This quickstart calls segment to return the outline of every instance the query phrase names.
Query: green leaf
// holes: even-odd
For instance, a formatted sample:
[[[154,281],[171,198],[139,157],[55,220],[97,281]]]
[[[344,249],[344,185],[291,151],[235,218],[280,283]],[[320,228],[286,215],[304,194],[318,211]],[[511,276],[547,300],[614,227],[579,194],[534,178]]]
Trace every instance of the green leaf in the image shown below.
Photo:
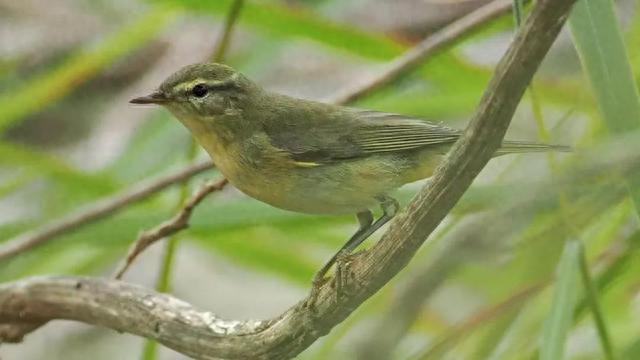
[[[517,319],[519,312],[523,309],[524,304],[502,317],[493,322],[482,338],[477,350],[473,354],[473,358],[478,359],[495,359],[497,353],[500,353],[501,349],[500,350],[501,345],[508,337],[509,331]]]
[[[640,252],[640,231],[635,231],[626,241],[629,247],[622,255],[601,274],[597,277],[596,284],[598,291],[603,292],[614,283],[616,279],[622,278],[622,273],[628,270],[628,268],[633,261],[634,257]]]
[[[633,79],[631,68],[611,0],[584,0],[577,3],[570,18],[570,25],[576,47],[583,65],[590,80],[606,124],[613,133],[621,133],[636,129],[640,124],[640,102],[638,98],[638,91]]]
[[[23,82],[21,86],[8,93],[0,95],[0,133],[8,128],[26,116],[65,96],[80,84],[90,79],[98,73],[119,59],[144,45],[161,31],[178,14],[174,9],[158,8],[145,15],[130,25],[122,29],[105,40],[99,45],[91,49],[86,49],[74,55],[53,70],[33,77]]]
[[[598,296],[598,292],[595,284],[592,278],[588,264],[582,245],[578,241],[579,249],[579,261],[581,278],[586,291],[586,298],[596,325],[596,327],[605,358],[609,360],[613,360],[613,352],[610,337],[605,323],[601,305]]]
[[[621,134],[640,128],[640,100],[634,78],[612,2],[611,0],[582,0],[575,5],[569,20],[571,30],[577,50],[596,97],[599,109],[606,125],[610,131],[616,134]],[[640,215],[640,191],[631,191],[637,211]],[[640,185],[640,176],[636,176],[629,179],[630,189],[638,189]]]
[[[622,360],[637,360],[640,356],[640,338],[639,338],[633,342],[627,347],[622,356]]]
[[[56,239],[13,258],[7,262],[0,263],[0,281],[34,275],[38,275],[50,273],[80,273],[80,269],[84,269],[99,256],[101,265],[114,260],[113,253],[122,256],[126,253],[126,249],[136,237],[140,230],[150,228],[169,217],[170,213],[163,207],[159,209],[151,209],[141,205],[137,205],[117,215],[67,233]],[[0,227],[0,234],[15,233],[15,226]],[[37,225],[24,223],[19,228],[23,231]]]
[[[22,167],[29,171],[43,175],[49,176],[53,179],[59,180],[71,186],[75,186],[80,187],[84,190],[92,190],[98,195],[106,193],[116,188],[116,183],[110,180],[108,176],[88,174],[74,168],[53,156],[21,145],[0,141],[0,164]]]
[[[224,238],[210,239],[205,233],[195,232],[195,238],[203,248],[213,250],[229,259],[233,260],[237,263],[263,272],[265,271],[276,274],[303,286],[309,284],[317,265],[307,257],[301,256],[293,247],[287,246],[288,240],[281,238],[286,234],[272,231],[275,229],[255,227],[247,231],[226,231]]]
[[[167,111],[162,108],[152,112],[148,120],[144,122],[136,132],[124,150],[117,159],[101,172],[114,177],[124,182],[130,183],[148,178],[150,174],[158,173],[178,163],[185,163],[185,157],[184,153],[189,146],[191,136],[182,125],[170,117]]]
[[[329,47],[375,60],[386,60],[401,53],[404,47],[385,37],[372,35],[347,25],[338,24],[324,19],[316,14],[293,8],[275,4],[256,1],[246,1],[243,7],[240,23],[254,26],[269,34],[281,36],[302,38],[311,40]],[[207,13],[221,17],[225,16],[233,0],[218,0],[214,1],[202,0],[157,0],[152,2],[166,3],[180,6],[200,14]]]
[[[557,281],[551,310],[545,324],[542,336],[542,341],[540,355],[540,360],[555,360],[563,358],[565,343],[568,334],[573,324],[573,315],[579,287],[579,281],[578,276],[579,272],[580,248],[578,241],[573,240],[566,243],[558,267]]]
[[[0,183],[0,199],[1,199],[11,194],[24,186],[32,183],[36,179],[36,175],[30,172],[18,172],[18,174],[10,179],[3,179],[3,183]]]

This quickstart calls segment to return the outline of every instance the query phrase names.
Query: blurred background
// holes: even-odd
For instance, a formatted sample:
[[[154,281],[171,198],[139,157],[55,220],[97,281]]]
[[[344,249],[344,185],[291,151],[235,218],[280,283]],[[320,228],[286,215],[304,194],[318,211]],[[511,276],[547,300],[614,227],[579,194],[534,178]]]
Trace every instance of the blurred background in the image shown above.
[[[589,24],[597,36],[588,36],[579,17],[561,34],[520,105],[507,136],[512,139],[543,141],[575,146],[575,153],[511,155],[494,159],[408,267],[340,325],[300,355],[299,359],[532,359],[545,354],[552,338],[570,359],[640,358],[640,239],[638,215],[640,155],[638,97],[635,85],[640,64],[640,16],[636,0],[615,1],[616,17],[597,16]],[[193,157],[189,133],[163,109],[129,105],[128,99],[151,92],[168,75],[185,65],[210,59],[233,1],[0,0],[0,245],[29,230],[38,229],[72,211],[207,158],[200,148]],[[279,210],[248,198],[230,186],[206,199],[196,210],[189,229],[174,237],[176,258],[168,262],[166,241],[158,243],[143,254],[124,279],[150,287],[162,282],[173,295],[229,319],[267,318],[278,315],[305,296],[314,273],[344,242],[356,228],[355,218],[310,216]],[[490,2],[485,0],[245,0],[233,29],[225,61],[268,89],[308,99],[327,100],[378,75],[385,64],[452,21]],[[351,106],[412,115],[458,127],[466,125],[516,27],[513,13],[506,13],[426,61],[416,69]],[[177,185],[0,263],[0,281],[6,282],[34,275],[53,274],[110,275],[139,233],[172,216],[183,198],[208,179],[221,177],[214,169],[190,179],[186,186]],[[0,346],[1,359],[184,359],[179,354],[134,336],[76,323],[56,321],[26,337],[24,343]],[[405,205],[424,183],[415,183],[402,188],[397,195]],[[612,46],[620,33],[627,49]],[[594,46],[600,58],[590,61]],[[632,74],[621,64],[631,64]]]

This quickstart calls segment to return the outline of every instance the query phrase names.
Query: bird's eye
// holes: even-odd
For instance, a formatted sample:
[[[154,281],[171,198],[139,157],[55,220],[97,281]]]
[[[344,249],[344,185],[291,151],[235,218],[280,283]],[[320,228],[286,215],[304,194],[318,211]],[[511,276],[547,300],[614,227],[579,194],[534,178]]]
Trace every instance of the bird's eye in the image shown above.
[[[208,91],[207,87],[203,84],[196,84],[192,89],[192,94],[196,97],[201,98],[207,95]]]

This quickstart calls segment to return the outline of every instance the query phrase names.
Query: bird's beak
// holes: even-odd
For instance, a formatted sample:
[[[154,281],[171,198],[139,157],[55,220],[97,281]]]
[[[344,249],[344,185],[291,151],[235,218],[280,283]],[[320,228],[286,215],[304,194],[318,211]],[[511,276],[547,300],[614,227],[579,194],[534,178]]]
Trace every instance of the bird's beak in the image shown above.
[[[149,95],[135,98],[131,100],[130,99],[130,103],[135,104],[162,104],[168,102],[168,99],[165,94],[159,91],[156,91]]]

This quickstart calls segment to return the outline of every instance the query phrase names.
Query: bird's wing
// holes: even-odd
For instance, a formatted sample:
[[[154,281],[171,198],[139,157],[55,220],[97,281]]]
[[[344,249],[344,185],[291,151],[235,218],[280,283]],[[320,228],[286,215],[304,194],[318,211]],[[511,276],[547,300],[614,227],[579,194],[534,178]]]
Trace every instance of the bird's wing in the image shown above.
[[[365,153],[391,152],[408,150],[430,146],[439,148],[443,145],[452,145],[460,136],[462,131],[441,125],[432,123],[419,119],[396,114],[371,111],[356,111],[357,116],[366,121],[354,131],[355,135],[354,140]]]
[[[400,152],[414,149],[430,147],[443,152],[460,137],[461,131],[448,127],[401,115],[374,111],[341,108],[338,113],[332,113],[329,120],[311,123],[303,121],[299,122],[292,121],[285,127],[279,126],[277,131],[270,131],[266,129],[272,144],[287,153],[295,161],[307,164],[317,164],[328,163],[338,160],[365,157],[374,154]]]

